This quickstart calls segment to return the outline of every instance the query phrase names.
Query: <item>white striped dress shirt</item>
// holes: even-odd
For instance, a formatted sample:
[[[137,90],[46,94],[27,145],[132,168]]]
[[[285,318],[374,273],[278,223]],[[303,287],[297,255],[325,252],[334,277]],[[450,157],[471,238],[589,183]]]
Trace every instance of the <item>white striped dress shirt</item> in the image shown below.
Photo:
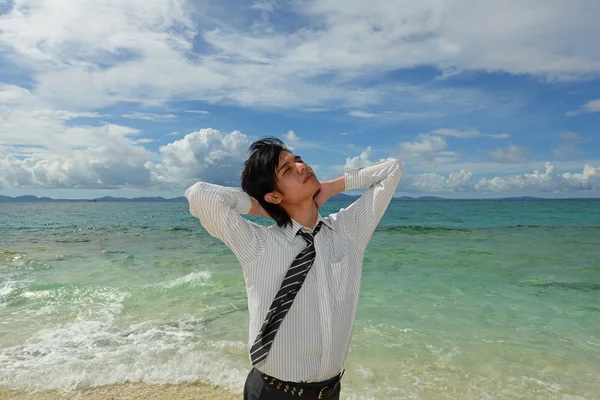
[[[345,190],[367,189],[352,205],[324,218],[319,214],[318,221],[322,221],[324,225],[315,237],[316,259],[290,310],[280,326],[267,358],[256,366],[260,371],[284,381],[299,382],[314,382],[326,380],[336,375],[343,369],[351,336],[359,295],[364,254],[367,244],[387,207],[402,175],[402,166],[398,160],[390,159],[362,168],[348,170],[344,173]],[[202,182],[198,182],[186,190],[185,195],[189,202],[191,214],[198,218],[208,233],[224,242],[235,254],[241,265],[246,285],[250,318],[248,346],[249,350],[258,334],[274,298],[293,260],[306,246],[306,241],[295,233],[303,227],[295,221],[285,229],[275,224],[267,227],[252,222],[243,217],[251,208],[251,198],[240,190]]]

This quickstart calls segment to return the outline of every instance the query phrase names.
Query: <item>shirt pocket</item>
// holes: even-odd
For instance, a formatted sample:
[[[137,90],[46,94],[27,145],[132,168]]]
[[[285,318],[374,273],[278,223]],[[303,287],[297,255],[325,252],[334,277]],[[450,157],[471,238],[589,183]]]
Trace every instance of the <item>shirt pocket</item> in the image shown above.
[[[332,254],[330,265],[330,278],[332,294],[336,301],[341,302],[345,301],[347,296],[348,290],[350,284],[349,279],[351,270],[350,265],[350,247],[346,241],[338,241],[334,247]]]

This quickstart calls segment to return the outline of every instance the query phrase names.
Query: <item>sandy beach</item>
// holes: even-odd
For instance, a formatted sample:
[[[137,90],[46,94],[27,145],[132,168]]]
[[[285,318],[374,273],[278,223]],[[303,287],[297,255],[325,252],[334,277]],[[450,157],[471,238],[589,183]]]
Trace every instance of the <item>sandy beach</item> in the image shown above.
[[[12,390],[0,387],[0,400],[68,400],[72,399],[83,400],[105,400],[138,399],[150,400],[154,399],[169,400],[236,400],[241,398],[241,394],[237,394],[217,386],[198,383],[191,383],[155,385],[140,383],[122,383],[72,391],[60,391],[54,390],[34,391]]]

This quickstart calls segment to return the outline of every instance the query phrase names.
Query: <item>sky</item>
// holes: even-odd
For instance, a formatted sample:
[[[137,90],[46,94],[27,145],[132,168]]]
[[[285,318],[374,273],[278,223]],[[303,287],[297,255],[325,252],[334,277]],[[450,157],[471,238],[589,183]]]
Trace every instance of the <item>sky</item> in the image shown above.
[[[257,1],[225,0],[0,0],[0,194],[11,196],[29,194],[59,198],[182,196],[186,188],[198,180],[237,187],[250,142],[265,136],[277,136],[314,168],[320,180],[335,179],[347,169],[363,167],[392,156],[401,160],[405,171],[396,196],[438,196],[450,198],[480,198],[526,196],[555,197],[600,197],[600,2],[596,0],[561,1],[531,0],[480,1],[476,0],[261,0]]]

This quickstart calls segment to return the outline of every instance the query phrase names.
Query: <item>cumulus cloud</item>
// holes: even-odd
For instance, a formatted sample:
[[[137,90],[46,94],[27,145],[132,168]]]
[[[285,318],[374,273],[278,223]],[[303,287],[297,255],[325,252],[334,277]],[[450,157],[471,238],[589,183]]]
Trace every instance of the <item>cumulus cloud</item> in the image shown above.
[[[373,161],[369,160],[369,159],[373,154],[372,148],[370,146],[363,150],[360,155],[352,158],[348,157],[346,160],[346,164],[344,165],[344,169],[351,169],[364,167],[373,164]]]
[[[460,192],[468,192],[473,191],[472,173],[462,170],[459,172],[451,173],[447,176],[434,173],[426,173],[407,177],[402,185],[401,191],[408,191],[424,193],[437,193]]]
[[[455,161],[459,158],[456,152],[447,150],[448,144],[444,137],[432,134],[421,134],[413,141],[400,143],[399,147],[402,160],[416,166],[421,164],[442,163]]]
[[[61,140],[67,137],[78,137],[77,145],[73,145],[68,141],[60,142],[55,146],[32,147],[28,152],[17,157],[12,154],[2,154],[0,160],[0,179],[5,187],[83,188],[100,188],[145,187],[150,185],[150,172],[143,166],[147,160],[153,158],[153,154],[138,144],[132,137],[138,133],[131,128],[115,125],[105,125],[98,127],[65,127],[63,132],[47,132],[48,136]],[[5,150],[11,150],[11,146],[5,146]]]
[[[400,145],[401,150],[405,152],[412,153],[416,153],[428,156],[436,152],[442,151],[447,148],[447,144],[446,140],[442,137],[433,135],[421,134],[415,141],[402,143]]]
[[[374,163],[371,159],[374,153],[372,147],[370,146],[360,152],[359,156],[351,157],[346,157],[345,164],[341,165],[333,165],[326,168],[319,168],[319,171],[324,171],[323,177],[326,179],[331,179],[336,178],[343,174],[347,169],[351,169],[365,167],[373,164]],[[350,147],[356,148],[354,145]]]
[[[499,163],[508,164],[517,164],[525,162],[531,159],[531,152],[526,148],[514,145],[511,144],[507,147],[494,150],[488,153],[488,156],[493,160]]]
[[[158,152],[151,152],[142,146],[154,139],[138,138],[140,131],[129,127],[109,124],[98,126],[72,126],[68,124],[74,115],[43,110],[32,110],[39,118],[24,118],[28,121],[38,121],[38,125],[30,125],[19,135],[19,115],[0,113],[0,130],[0,187],[114,189],[129,188],[178,190],[195,181],[200,180],[229,185],[239,185],[239,177],[249,144],[247,137],[238,131],[225,134],[213,129],[202,129],[159,148]]]
[[[477,181],[473,180],[473,174],[464,170],[446,175],[434,173],[426,173],[406,177],[400,187],[400,191],[424,193],[453,193],[462,192],[481,193],[492,192],[502,194],[523,194],[548,193],[565,194],[578,192],[593,191],[600,189],[600,167],[596,167],[586,164],[581,173],[558,173],[554,165],[548,162],[543,169],[519,175],[511,175],[488,178],[482,178]]]
[[[515,176],[496,177],[491,179],[482,179],[476,184],[475,189],[481,192],[499,192],[503,193],[520,192],[539,192],[562,193],[597,190],[600,186],[600,168],[585,164],[582,173],[573,174],[568,172],[561,174],[557,173],[553,163],[547,162],[543,170],[537,170],[531,173]]]
[[[153,184],[163,188],[180,188],[191,183],[196,180],[201,180],[209,182],[231,186],[238,186],[243,163],[246,157],[249,144],[248,138],[239,131],[234,131],[228,134],[223,134],[219,131],[212,129],[203,129],[186,135],[186,137],[159,148],[158,162],[147,161],[144,166],[150,171]]]
[[[566,113],[566,115],[572,117],[587,113],[596,113],[600,112],[600,99],[596,99],[588,102],[582,106],[582,107],[577,110],[571,111]]]

